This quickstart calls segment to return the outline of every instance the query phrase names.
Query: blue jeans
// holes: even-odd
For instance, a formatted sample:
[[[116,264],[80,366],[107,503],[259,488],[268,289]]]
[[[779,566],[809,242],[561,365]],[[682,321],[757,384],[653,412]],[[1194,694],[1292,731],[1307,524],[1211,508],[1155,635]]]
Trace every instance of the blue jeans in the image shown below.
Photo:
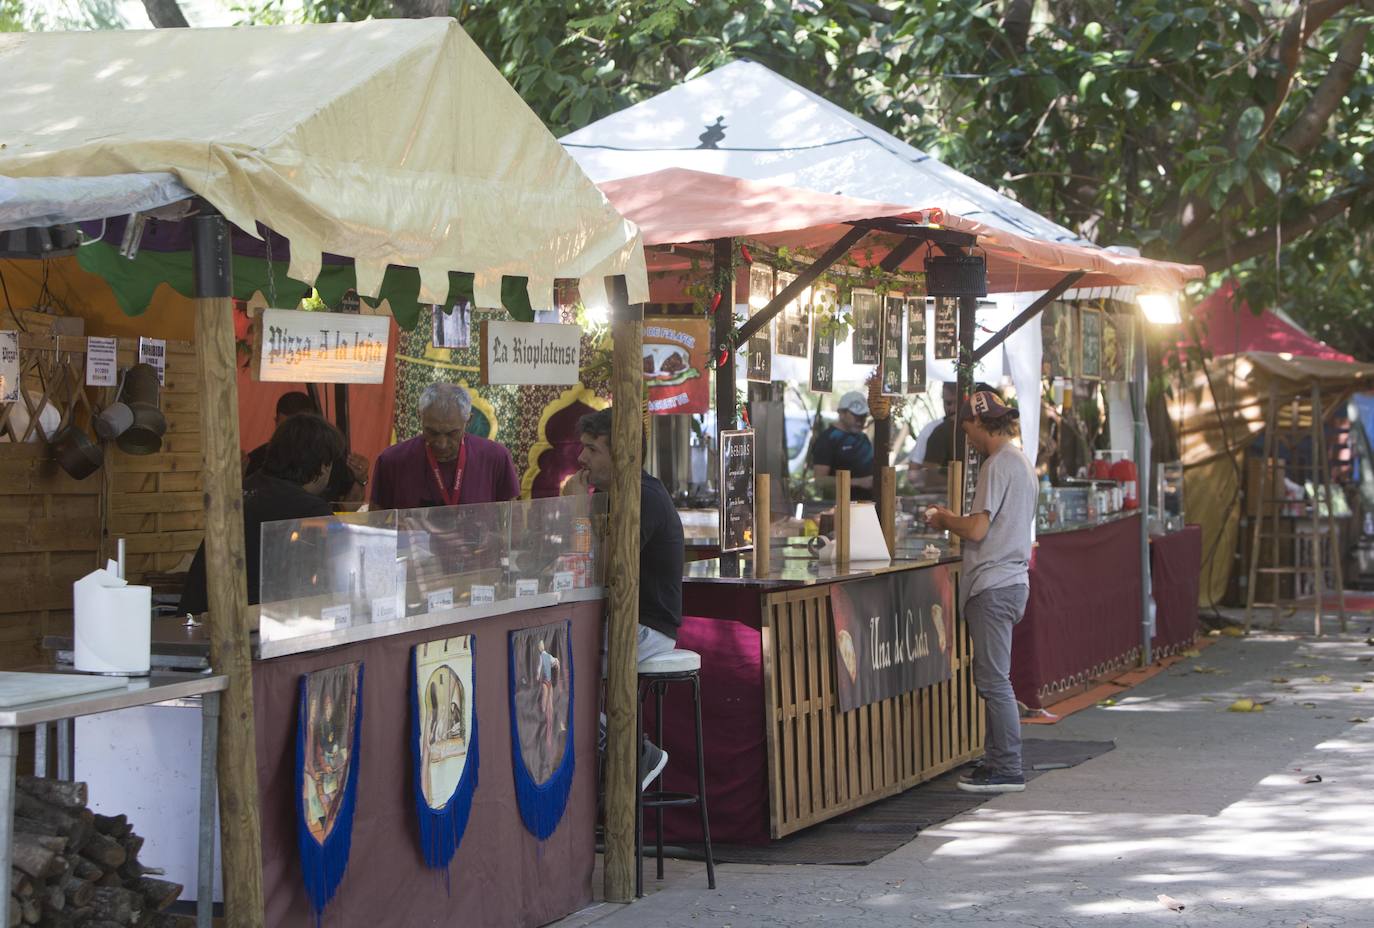
[[[1021,585],[996,588],[981,592],[970,598],[964,607],[964,615],[973,641],[974,663],[973,671],[976,688],[985,701],[986,721],[985,762],[990,772],[998,775],[1017,776],[1023,775],[1019,711],[1010,678],[1012,636],[1013,627],[1023,618],[1028,598],[1028,586]]]

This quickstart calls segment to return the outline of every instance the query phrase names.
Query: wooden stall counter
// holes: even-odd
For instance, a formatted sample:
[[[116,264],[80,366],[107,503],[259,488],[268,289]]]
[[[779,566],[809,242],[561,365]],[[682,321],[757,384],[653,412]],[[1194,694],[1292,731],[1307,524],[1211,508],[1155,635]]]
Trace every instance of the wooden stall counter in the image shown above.
[[[713,839],[723,843],[764,843],[918,784],[981,754],[983,738],[982,712],[972,681],[971,642],[953,607],[953,575],[958,557],[895,561],[889,564],[824,565],[799,546],[774,546],[766,572],[756,573],[751,554],[688,563],[679,646],[701,653],[707,787]],[[695,789],[690,700],[670,690],[665,709],[665,746],[672,759],[665,774],[665,790]],[[944,666],[938,681],[889,693],[869,686],[859,668],[873,659],[889,663],[898,646]],[[691,814],[667,815],[668,837],[682,841],[699,841],[699,828]],[[898,612],[931,622],[923,639],[917,626],[892,628]],[[844,711],[855,698],[863,704]]]

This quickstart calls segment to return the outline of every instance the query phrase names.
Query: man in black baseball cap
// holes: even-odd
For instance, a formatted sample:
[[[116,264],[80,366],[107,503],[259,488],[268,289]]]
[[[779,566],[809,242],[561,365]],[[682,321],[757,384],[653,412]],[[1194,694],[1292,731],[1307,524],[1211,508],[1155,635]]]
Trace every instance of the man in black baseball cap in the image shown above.
[[[959,604],[974,640],[974,681],[986,704],[987,730],[984,764],[960,779],[958,788],[972,792],[1012,792],[1024,790],[1019,712],[1010,680],[1012,629],[1024,615],[1029,589],[1028,572],[1038,491],[1035,468],[1013,440],[1018,432],[1019,413],[990,391],[978,391],[963,400],[959,422],[971,446],[983,456],[969,516],[960,516],[937,506],[927,514],[933,527],[948,530],[964,540]]]

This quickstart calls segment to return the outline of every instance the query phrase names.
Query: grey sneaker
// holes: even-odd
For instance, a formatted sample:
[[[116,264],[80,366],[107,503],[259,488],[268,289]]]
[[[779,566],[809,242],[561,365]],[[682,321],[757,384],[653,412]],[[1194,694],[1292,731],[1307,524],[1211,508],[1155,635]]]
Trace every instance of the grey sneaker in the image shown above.
[[[960,790],[977,793],[999,793],[1020,792],[1025,790],[1025,779],[1023,775],[1006,775],[994,773],[985,766],[981,766],[960,778],[957,785]]]
[[[665,768],[668,761],[668,756],[667,752],[656,746],[646,738],[643,738],[639,766],[641,781],[641,791],[646,790],[653,781],[658,778]]]

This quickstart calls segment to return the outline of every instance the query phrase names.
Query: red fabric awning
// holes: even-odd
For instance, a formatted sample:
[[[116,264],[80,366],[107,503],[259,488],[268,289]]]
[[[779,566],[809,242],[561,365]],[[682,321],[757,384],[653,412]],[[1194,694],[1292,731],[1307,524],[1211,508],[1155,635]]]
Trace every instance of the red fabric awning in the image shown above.
[[[600,187],[617,211],[640,227],[646,246],[692,243],[727,237],[746,238],[776,248],[823,250],[849,230],[847,223],[863,219],[897,218],[973,234],[987,255],[990,292],[1036,291],[1051,287],[1072,271],[1085,272],[1077,287],[1135,286],[1148,290],[1177,291],[1189,280],[1203,275],[1202,267],[1121,255],[1097,247],[1052,243],[985,225],[945,211],[939,204],[923,204],[920,208],[874,202],[683,169],[674,168],[602,183]],[[859,243],[850,255],[850,263],[864,267],[881,261],[899,238],[875,232]],[[688,268],[692,257],[649,251],[650,272]],[[903,270],[922,271],[926,254],[924,248],[902,263]]]
[[[1234,281],[1229,281],[1205,299],[1193,310],[1201,346],[1215,357],[1250,352],[1265,352],[1353,363],[1354,358],[1308,335],[1267,309],[1256,314],[1245,301],[1238,296]]]

